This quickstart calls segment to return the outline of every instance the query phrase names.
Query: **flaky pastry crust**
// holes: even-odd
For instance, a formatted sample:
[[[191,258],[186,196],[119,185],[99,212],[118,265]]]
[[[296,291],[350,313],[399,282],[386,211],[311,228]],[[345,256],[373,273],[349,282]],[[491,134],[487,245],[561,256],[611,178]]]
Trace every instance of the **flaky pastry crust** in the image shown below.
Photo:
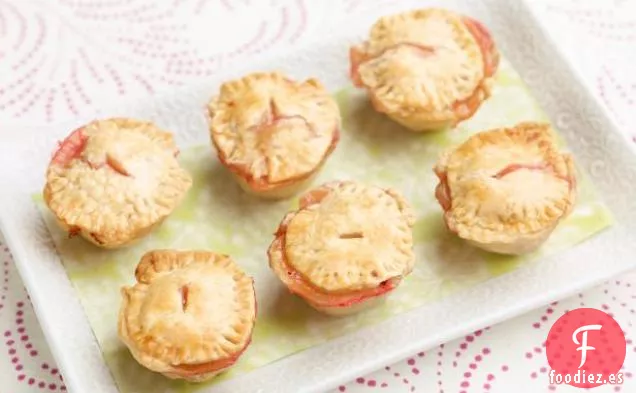
[[[405,127],[414,131],[425,131],[453,125],[472,116],[490,93],[491,80],[498,67],[499,54],[487,29],[474,19],[440,8],[428,8],[382,17],[372,26],[368,40],[360,45],[352,47],[350,51],[351,77],[355,85],[366,89],[376,110],[387,115]]]
[[[340,315],[358,311],[362,303],[374,301],[396,288],[404,277],[412,271],[414,262],[412,229],[414,218],[410,207],[400,194],[395,191],[348,181],[327,183],[307,193],[301,198],[299,210],[286,214],[268,251],[270,267],[287,287],[320,311]]]
[[[337,103],[316,79],[310,79],[303,82],[296,82],[277,72],[248,74],[242,78],[224,83],[221,87],[219,95],[211,100],[208,106],[211,138],[222,163],[232,171],[244,189],[260,196],[279,199],[288,197],[295,193],[317,172],[334,149],[339,139],[340,115]]]
[[[554,139],[553,132],[548,124],[525,122],[510,128],[493,129],[474,135],[457,148],[442,155],[434,170],[440,180],[436,190],[436,197],[443,209],[445,221],[449,229],[460,237],[488,251],[507,254],[524,254],[535,250],[548,238],[559,222],[572,211],[576,198],[576,174],[572,157],[568,154],[560,152]]]
[[[112,248],[127,245],[147,234],[164,220],[180,203],[192,184],[192,178],[179,164],[176,158],[178,150],[171,134],[161,130],[149,122],[120,118],[94,121],[76,130],[62,142],[52,158],[46,174],[46,184],[43,191],[44,201],[57,218],[62,228],[72,235],[80,234],[93,243],[104,248]]]
[[[232,366],[250,343],[256,315],[256,303],[253,281],[227,256],[205,251],[186,251],[156,250],[144,254],[135,272],[136,282],[135,286],[122,288],[122,300],[118,323],[118,334],[137,361],[146,368],[174,379],[183,379],[195,382],[207,380]]]

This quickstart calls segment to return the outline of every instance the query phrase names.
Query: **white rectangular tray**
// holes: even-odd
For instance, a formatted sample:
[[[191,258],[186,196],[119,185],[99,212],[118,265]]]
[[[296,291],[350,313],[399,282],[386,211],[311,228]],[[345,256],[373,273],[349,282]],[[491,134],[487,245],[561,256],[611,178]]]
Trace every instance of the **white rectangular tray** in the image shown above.
[[[631,234],[636,232],[636,212],[630,199],[636,188],[636,157],[627,140],[612,122],[573,68],[561,54],[530,7],[521,1],[495,0],[464,0],[437,4],[474,16],[491,29],[498,45],[524,79],[565,139],[580,165],[587,171],[618,221],[614,226],[571,250],[541,261],[376,325],[291,356],[238,378],[211,387],[209,392],[319,392],[424,349],[564,297],[636,266],[636,242]],[[71,123],[40,128],[15,130],[3,136],[0,147],[1,180],[0,205],[0,226],[11,249],[47,339],[71,392],[96,393],[117,391],[78,299],[53,247],[49,234],[30,196],[43,186],[45,169],[53,146],[71,130],[92,118],[81,118]],[[318,76],[330,90],[347,85],[348,46],[361,40],[374,20],[382,14],[433,4],[437,2],[401,1],[397,7],[389,3],[342,25],[340,31],[325,32],[320,41],[305,49],[252,61],[249,67],[222,72],[206,83],[178,90],[166,95],[103,110],[94,116],[136,116],[153,120],[164,126],[181,124],[177,138],[180,145],[208,143],[207,133],[200,131],[202,119],[192,115],[192,108],[201,108],[222,81],[256,70],[278,69],[297,77]]]

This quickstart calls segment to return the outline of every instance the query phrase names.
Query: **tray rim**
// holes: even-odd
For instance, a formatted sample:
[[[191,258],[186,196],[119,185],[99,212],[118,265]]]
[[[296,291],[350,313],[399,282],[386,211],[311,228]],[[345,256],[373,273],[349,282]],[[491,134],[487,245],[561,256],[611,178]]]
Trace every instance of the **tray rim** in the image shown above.
[[[44,335],[60,368],[65,376],[65,381],[68,391],[117,392],[114,382],[106,366],[78,299],[74,307],[79,307],[85,320],[84,328],[88,328],[92,341],[93,355],[98,355],[100,379],[89,381],[82,374],[82,367],[78,367],[78,356],[70,356],[64,349],[65,345],[57,332],[45,328],[52,319],[52,314],[46,310],[48,301],[44,299],[46,295],[36,289],[36,273],[28,264],[28,253],[12,228],[14,223],[0,210],[0,228],[13,255],[17,268],[31,296],[35,312],[42,325]],[[416,345],[406,346],[396,349],[381,359],[351,364],[349,368],[336,376],[331,375],[320,382],[315,382],[304,391],[318,391],[334,387],[338,383],[347,381],[360,374],[373,371],[383,365],[403,358],[414,352],[452,339],[489,324],[494,324],[521,314],[540,306],[573,294],[580,290],[601,282],[625,271],[636,268],[636,263],[619,267],[578,282],[565,290],[556,290],[534,297],[511,309],[504,309],[481,319],[475,319],[470,322],[420,342]],[[239,386],[246,387],[271,373],[293,367],[294,359],[301,355],[306,359],[321,353],[322,344],[281,360],[240,377],[211,387],[209,392],[238,392],[233,388],[235,380],[251,380]],[[559,60],[571,70],[574,79],[583,92],[586,100],[594,102],[597,109],[601,114],[601,120],[611,132],[621,135],[633,153],[636,149],[619,129],[614,120],[598,98],[592,94],[580,72],[570,59],[565,56],[559,56]],[[534,9],[528,4],[529,0],[524,0],[519,3],[532,19],[536,29],[556,52],[562,55],[556,42],[550,35]],[[338,37],[334,35],[311,41],[299,48],[279,50],[269,54],[255,57],[250,62],[271,64],[286,53],[300,52],[316,42],[323,42]],[[377,324],[354,333],[329,341],[332,346],[341,343],[346,345],[351,336],[360,336],[368,331],[377,329]],[[397,319],[408,320],[414,314],[421,314],[424,309],[434,309],[428,305],[395,317],[381,325]],[[160,100],[165,96],[189,90],[192,86],[188,85],[155,96],[154,100]],[[586,255],[582,252],[577,252],[576,248],[565,252],[563,256],[577,257]],[[277,390],[239,390],[264,392],[283,391],[276,383],[266,384]],[[466,295],[466,291],[449,296],[453,301]],[[514,272],[489,282],[499,282],[518,272]],[[110,380],[110,386],[100,386],[99,382],[104,381],[103,376]],[[0,196],[2,202],[8,201],[10,196],[6,194]],[[73,290],[71,282],[67,278],[67,290]],[[80,123],[76,120],[55,125]],[[500,3],[506,0],[490,0],[489,3]],[[288,370],[280,375],[293,375]],[[94,364],[95,358],[89,360],[88,364]],[[98,114],[83,117],[87,119]],[[38,130],[45,127],[32,127]],[[547,263],[554,258],[547,258]],[[10,206],[4,202],[2,206]],[[620,227],[620,222],[614,225]]]

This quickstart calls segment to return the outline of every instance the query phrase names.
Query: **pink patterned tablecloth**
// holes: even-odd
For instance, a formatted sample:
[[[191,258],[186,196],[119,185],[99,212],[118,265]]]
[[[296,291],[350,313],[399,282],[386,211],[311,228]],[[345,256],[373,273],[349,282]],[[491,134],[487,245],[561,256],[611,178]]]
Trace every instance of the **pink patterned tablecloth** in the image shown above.
[[[300,45],[316,36],[316,32],[366,8],[387,5],[390,0],[258,0],[0,0],[0,125],[43,125],[96,111],[102,103],[134,97],[150,97],[160,91],[208,77],[229,62],[245,60],[259,53]],[[337,388],[335,392],[365,392],[374,390],[397,392],[516,392],[577,391],[565,386],[550,386],[544,344],[550,326],[564,311],[582,306],[598,308],[612,314],[627,333],[627,356],[624,366],[625,384],[595,388],[599,392],[634,392],[636,388],[636,279],[636,273],[631,273],[569,298],[493,327],[486,327],[465,337],[410,357]],[[551,1],[541,0],[533,3],[553,26],[553,33],[567,55],[574,58],[589,85],[598,95],[627,134],[636,139],[636,3],[628,0]],[[63,380],[50,354],[10,254],[0,238],[0,393],[28,393],[40,391],[65,391]]]

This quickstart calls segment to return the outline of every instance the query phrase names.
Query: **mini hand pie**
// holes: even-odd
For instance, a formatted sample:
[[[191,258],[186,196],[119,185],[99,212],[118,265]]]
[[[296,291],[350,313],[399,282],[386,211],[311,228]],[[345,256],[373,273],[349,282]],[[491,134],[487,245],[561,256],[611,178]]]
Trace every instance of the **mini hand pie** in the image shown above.
[[[307,193],[301,198],[299,210],[287,214],[281,223],[268,252],[270,267],[291,292],[298,295],[319,311],[334,315],[343,315],[357,312],[383,298],[400,284],[401,280],[412,271],[414,260],[412,230],[414,219],[410,208],[405,200],[395,191],[348,181],[328,183]]]
[[[472,116],[490,93],[490,82],[498,67],[499,54],[487,29],[474,19],[442,9],[432,8],[406,12],[381,18],[372,26],[368,40],[350,50],[351,77],[356,87],[363,87],[368,91],[374,108],[379,112],[384,113],[403,126],[415,131],[431,130],[455,124]]]
[[[336,102],[317,80],[310,79],[301,83],[292,80],[279,73],[254,73],[222,85],[218,96],[208,104],[211,137],[221,162],[230,169],[245,190],[267,198],[284,198],[289,197],[308,185],[336,146],[339,139],[340,113]]]
[[[115,118],[95,121],[75,131],[62,142],[52,158],[46,174],[46,184],[43,192],[45,202],[57,218],[61,226],[72,235],[79,234],[98,246],[112,248],[126,245],[144,236],[160,223],[179,205],[192,183],[191,177],[179,164],[176,158],[178,150],[171,134],[159,129],[151,123],[128,119]]]
[[[576,183],[574,163],[570,155],[559,152],[548,124],[522,123],[514,127],[485,131],[473,136],[454,150],[443,155],[434,169],[440,181],[436,189],[436,197],[444,211],[445,222],[450,230],[471,243],[488,251],[507,254],[523,254],[535,250],[548,238],[559,222],[572,211],[576,197]]]
[[[231,367],[246,349],[250,343],[256,315],[256,305],[253,281],[228,256],[202,251],[181,251],[157,250],[149,252],[143,256],[135,272],[137,282],[134,286],[122,288],[122,303],[119,314],[118,331],[120,337],[136,360],[145,367],[173,379],[183,379],[194,382],[204,381]]]

